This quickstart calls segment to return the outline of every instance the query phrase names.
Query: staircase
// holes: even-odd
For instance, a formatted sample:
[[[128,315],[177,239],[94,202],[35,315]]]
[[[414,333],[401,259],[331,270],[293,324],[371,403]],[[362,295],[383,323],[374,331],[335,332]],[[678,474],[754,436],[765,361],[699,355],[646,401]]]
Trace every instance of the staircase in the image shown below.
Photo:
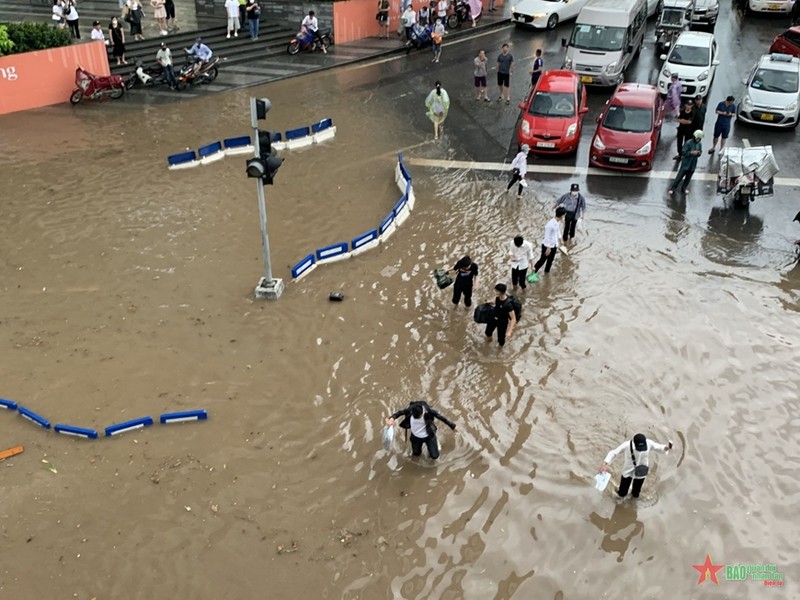
[[[0,0],[0,23],[23,21],[50,21],[52,12],[52,1],[40,0],[33,5],[29,0]],[[99,20],[106,30],[112,16],[120,14],[120,10],[118,0],[76,0],[76,5],[80,19],[81,37],[89,37],[93,20]]]

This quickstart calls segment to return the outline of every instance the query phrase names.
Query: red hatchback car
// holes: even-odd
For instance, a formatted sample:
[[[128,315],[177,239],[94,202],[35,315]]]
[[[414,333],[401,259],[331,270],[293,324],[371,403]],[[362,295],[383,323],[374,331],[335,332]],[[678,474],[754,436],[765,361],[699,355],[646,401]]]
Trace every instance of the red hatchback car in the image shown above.
[[[533,153],[560,154],[576,153],[581,134],[583,117],[587,111],[585,89],[578,76],[575,72],[563,70],[550,70],[544,72],[537,83],[536,87],[525,101],[518,106],[523,112],[522,120],[518,131],[518,145],[528,144]]]
[[[768,51],[769,54],[776,53],[780,53],[800,57],[800,27],[791,27],[791,28],[775,37]]]
[[[657,88],[650,85],[634,83],[622,83],[617,88],[598,119],[598,125],[592,140],[589,156],[591,166],[630,171],[649,171],[652,167],[652,162],[662,127],[664,106]]]

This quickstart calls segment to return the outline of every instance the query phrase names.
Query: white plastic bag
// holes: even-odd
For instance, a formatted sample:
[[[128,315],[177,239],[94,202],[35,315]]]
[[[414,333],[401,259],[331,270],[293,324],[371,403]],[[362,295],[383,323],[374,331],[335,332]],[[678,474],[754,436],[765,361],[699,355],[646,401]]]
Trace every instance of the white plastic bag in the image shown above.
[[[595,489],[602,493],[605,490],[610,480],[611,475],[608,471],[604,473],[597,473],[595,476]]]
[[[391,450],[393,444],[394,434],[394,426],[385,425],[383,429],[382,436],[382,441],[383,447],[387,452]]]

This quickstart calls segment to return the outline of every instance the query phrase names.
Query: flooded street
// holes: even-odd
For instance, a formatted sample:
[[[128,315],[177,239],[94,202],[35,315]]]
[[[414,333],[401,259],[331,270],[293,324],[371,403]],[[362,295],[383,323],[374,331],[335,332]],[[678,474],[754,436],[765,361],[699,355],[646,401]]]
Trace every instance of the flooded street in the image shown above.
[[[251,92],[273,100],[265,129],[284,130],[331,116],[339,131],[326,145],[287,152],[274,187],[266,187],[273,271],[288,282],[284,296],[275,304],[251,299],[263,270],[254,182],[245,177],[242,157],[180,172],[166,171],[166,155],[226,137],[249,133],[248,90],[146,109],[123,103],[53,108],[0,118],[2,353],[0,394],[58,422],[94,428],[161,412],[206,408],[208,422],[150,428],[111,439],[77,440],[39,429],[15,414],[0,414],[1,450],[22,443],[25,453],[0,463],[4,501],[0,510],[0,599],[233,599],[260,598],[540,600],[799,597],[797,489],[800,271],[790,265],[795,193],[785,186],[744,213],[729,212],[706,181],[687,202],[664,199],[664,180],[578,177],[589,203],[587,225],[569,256],[559,255],[550,274],[526,290],[521,323],[503,350],[486,341],[470,310],[451,308],[451,290],[438,291],[431,273],[468,253],[480,266],[476,301],[493,299],[493,284],[508,279],[505,245],[519,232],[538,245],[554,199],[567,190],[571,177],[542,176],[521,202],[502,195],[506,177],[488,172],[411,168],[417,200],[415,212],[385,245],[349,261],[323,266],[298,283],[289,283],[289,267],[317,247],[350,239],[376,225],[399,197],[392,175],[398,150],[408,157],[472,159],[472,139],[449,125],[436,145],[421,109],[430,73],[404,83],[400,61],[273,83]],[[622,462],[612,464],[612,485],[599,494],[592,479],[607,452],[639,431],[659,442],[675,440],[675,451],[655,458],[640,499],[619,501],[613,495]],[[399,429],[390,454],[380,447],[384,418],[422,397],[459,425],[455,433],[440,425],[441,459],[411,460]],[[774,564],[785,577],[783,589],[766,591],[758,581],[697,584],[696,569],[709,553],[716,564]],[[468,93],[455,92],[454,126],[472,110]],[[344,303],[327,302],[335,289],[345,293]],[[783,177],[797,174],[778,157]]]

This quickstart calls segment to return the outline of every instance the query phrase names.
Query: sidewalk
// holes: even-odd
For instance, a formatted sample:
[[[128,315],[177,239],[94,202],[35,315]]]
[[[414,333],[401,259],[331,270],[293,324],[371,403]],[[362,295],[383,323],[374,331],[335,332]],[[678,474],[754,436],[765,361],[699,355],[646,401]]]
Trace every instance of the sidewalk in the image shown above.
[[[162,86],[154,88],[136,88],[125,95],[127,102],[169,102],[191,97],[199,97],[212,93],[245,88],[386,56],[402,53],[406,51],[404,43],[395,35],[389,39],[368,38],[330,47],[327,55],[320,52],[302,52],[291,57],[286,50],[290,36],[283,40],[270,39],[266,46],[254,47],[256,54],[238,52],[244,44],[251,44],[250,40],[227,40],[222,29],[219,34],[211,38],[203,31],[203,38],[221,59],[219,76],[213,84],[197,86],[180,92],[174,92]],[[444,44],[445,48],[453,40],[471,36],[509,24],[510,6],[505,11],[483,16],[476,27],[464,26],[449,32]],[[431,52],[427,49],[411,52]]]

